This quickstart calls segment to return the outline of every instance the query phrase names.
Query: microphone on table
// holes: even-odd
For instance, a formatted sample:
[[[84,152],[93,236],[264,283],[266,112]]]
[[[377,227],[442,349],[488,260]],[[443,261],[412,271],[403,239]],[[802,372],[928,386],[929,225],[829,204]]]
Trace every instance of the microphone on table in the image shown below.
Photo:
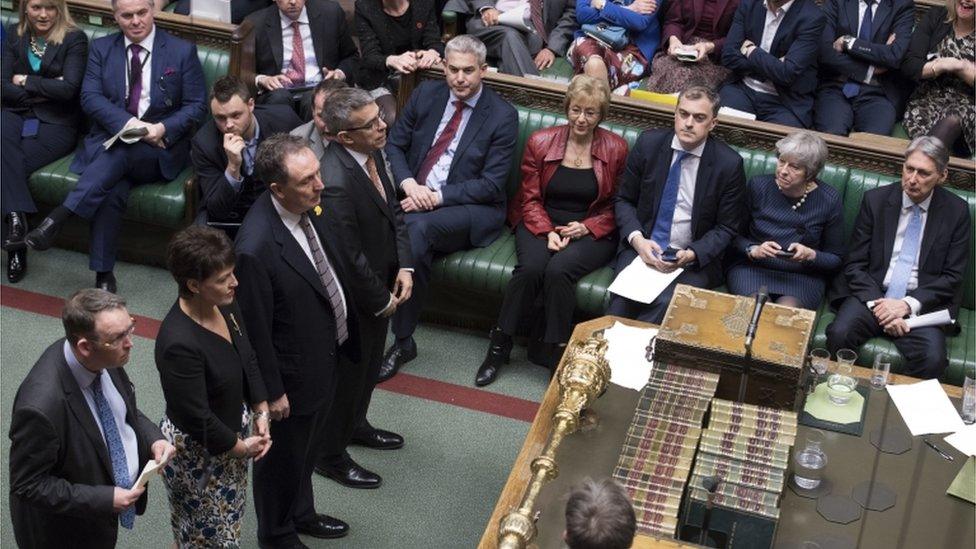
[[[769,298],[766,286],[762,285],[756,295],[752,317],[745,334],[745,347],[751,352],[752,346],[758,327],[761,314],[763,309]]]
[[[701,527],[698,544],[701,545],[706,545],[708,536],[710,517],[713,507],[715,494],[719,485],[722,481],[721,476],[717,475],[706,477],[702,480],[702,486],[708,494],[708,498],[706,504]]]

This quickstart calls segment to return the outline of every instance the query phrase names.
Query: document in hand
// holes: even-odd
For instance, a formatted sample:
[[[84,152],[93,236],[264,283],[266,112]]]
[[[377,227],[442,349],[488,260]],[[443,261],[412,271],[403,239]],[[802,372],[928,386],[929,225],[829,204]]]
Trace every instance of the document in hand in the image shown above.
[[[626,268],[619,273],[608,288],[610,292],[641,303],[649,304],[656,299],[684,270],[680,268],[676,269],[670,273],[663,273],[645,264],[638,255]]]
[[[909,328],[913,329],[932,326],[941,326],[954,323],[954,320],[951,318],[948,310],[942,310],[920,315],[909,318],[905,321]]]
[[[499,24],[511,27],[521,31],[533,31],[532,27],[526,23],[526,8],[515,8],[503,12],[499,15],[498,22]]]
[[[953,433],[962,430],[965,426],[961,418],[936,378],[911,384],[887,386],[888,392],[913,436],[937,433]]]
[[[134,484],[133,489],[141,487],[147,484],[151,475],[159,470],[164,466],[166,462],[159,463],[154,460],[149,460]]]
[[[103,143],[103,146],[106,150],[116,143],[116,141],[121,140],[125,143],[130,144],[134,143],[149,133],[148,127],[141,125],[126,125],[123,129]]]

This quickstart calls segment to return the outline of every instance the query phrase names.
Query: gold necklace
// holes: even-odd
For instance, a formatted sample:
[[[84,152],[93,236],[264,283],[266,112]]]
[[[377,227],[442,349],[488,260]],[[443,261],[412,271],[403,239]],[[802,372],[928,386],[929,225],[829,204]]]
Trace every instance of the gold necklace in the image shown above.
[[[572,161],[575,168],[581,168],[583,164],[583,155],[578,151],[573,151],[575,157]],[[573,142],[567,142],[567,154],[569,151],[569,145]]]

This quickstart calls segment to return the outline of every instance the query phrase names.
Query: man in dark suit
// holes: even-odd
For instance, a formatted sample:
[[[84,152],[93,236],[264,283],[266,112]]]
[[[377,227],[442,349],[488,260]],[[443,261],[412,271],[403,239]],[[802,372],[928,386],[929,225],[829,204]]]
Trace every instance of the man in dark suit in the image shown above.
[[[375,488],[381,484],[381,477],[357,465],[345,450],[348,443],[380,449],[393,449],[402,446],[404,441],[400,435],[372,427],[366,417],[372,393],[378,378],[390,316],[398,306],[409,299],[412,288],[412,264],[409,239],[403,219],[403,214],[381,150],[386,143],[386,127],[379,107],[368,92],[352,87],[335,92],[329,99],[323,115],[328,132],[335,140],[322,157],[321,171],[324,184],[323,201],[324,213],[337,232],[354,264],[355,276],[351,284],[358,299],[362,353],[362,363],[341,366],[337,383],[340,388],[327,421],[326,433],[320,442],[319,458],[316,471],[344,485],[355,488]]]
[[[61,314],[66,336],[50,346],[32,368],[16,394],[10,428],[10,506],[16,544],[21,547],[58,549],[68,546],[90,548],[115,547],[119,525],[132,529],[135,514],[143,514],[147,500],[145,487],[132,486],[148,460],[168,461],[176,451],[164,438],[158,427],[137,409],[133,386],[123,368],[130,356],[134,323],[122,298],[98,289],[83,289],[68,299]]]
[[[266,47],[257,48],[255,54],[256,84],[260,92],[257,102],[286,104],[300,109],[303,96],[321,80],[334,79],[344,80],[353,85],[359,67],[359,54],[347,25],[345,15],[341,7],[332,0],[275,0],[275,4],[247,16],[254,26],[255,43]]]
[[[906,150],[901,183],[888,185],[865,192],[851,238],[847,262],[843,272],[846,292],[842,293],[837,315],[826,331],[828,348],[832,353],[842,348],[857,349],[871,337],[884,336],[890,338],[906,360],[908,375],[925,378],[938,378],[947,366],[945,334],[943,327],[908,328],[905,318],[947,309],[953,319],[957,316],[962,289],[962,283],[970,252],[971,222],[967,202],[941,187],[947,176],[948,150],[938,138],[925,136],[914,139]]]
[[[452,39],[445,48],[446,82],[425,81],[412,94],[390,133],[385,149],[394,175],[394,182],[406,196],[401,202],[409,235],[415,271],[412,299],[398,307],[391,324],[396,340],[385,355],[379,379],[383,381],[394,375],[400,366],[416,357],[417,351],[413,336],[426,295],[433,255],[489,245],[499,235],[505,219],[506,183],[518,129],[517,112],[496,93],[482,84],[481,79],[487,70],[485,45],[467,34]]]
[[[619,184],[615,205],[615,216],[622,240],[615,265],[618,274],[638,257],[651,268],[666,274],[682,267],[684,271],[649,305],[616,295],[612,296],[607,313],[658,324],[662,321],[677,283],[706,288],[718,286],[722,281],[722,257],[741,227],[745,214],[745,180],[742,157],[726,144],[709,135],[716,124],[720,98],[710,88],[690,87],[681,92],[676,108],[673,130],[650,130],[643,132],[628,156],[626,168]]]
[[[814,98],[818,82],[817,63],[825,19],[818,5],[812,0],[742,0],[737,9],[723,49],[722,64],[733,71],[735,80],[721,88],[722,105],[755,114],[758,120],[803,128],[812,127]]]
[[[500,72],[519,76],[536,74],[552,66],[556,59],[564,56],[579,25],[576,20],[575,2],[571,0],[451,0],[444,8],[448,10],[472,15],[466,26],[468,32],[485,43],[489,57],[498,60]],[[498,20],[503,13],[513,11],[522,14],[521,20],[524,24],[519,28],[502,23]]]
[[[902,111],[911,87],[900,75],[900,64],[909,44],[914,23],[914,2],[910,0],[827,0],[823,7],[826,20],[820,45],[821,81],[816,100],[814,126],[819,131],[845,136],[852,131],[889,135],[896,120]]]
[[[297,534],[334,539],[346,535],[349,527],[343,521],[315,512],[311,480],[316,454],[315,443],[335,395],[338,355],[345,352],[351,362],[359,362],[359,346],[355,303],[346,288],[354,272],[327,227],[319,205],[322,189],[319,162],[301,138],[280,133],[265,140],[258,149],[255,170],[269,189],[253,204],[236,236],[238,298],[267,390],[275,442],[264,459],[254,464],[254,496],[258,522],[258,540],[261,547],[304,547]]]
[[[195,45],[170,35],[154,25],[152,0],[116,0],[113,4],[114,17],[122,32],[94,40],[90,48],[86,74],[81,89],[81,106],[92,122],[91,130],[80,147],[70,168],[81,177],[62,205],[53,210],[26,238],[27,244],[38,250],[48,249],[65,221],[74,214],[91,221],[90,268],[96,272],[96,286],[114,293],[117,284],[113,273],[118,236],[130,186],[174,179],[187,164],[191,131],[205,116],[205,80]],[[124,128],[142,128],[145,133],[142,137],[117,141],[107,149],[102,144]]]
[[[192,141],[191,157],[197,182],[201,193],[197,222],[235,230],[255,200],[267,188],[254,174],[254,161],[259,144],[271,135],[289,132],[302,123],[294,111],[283,105],[263,105],[256,107],[249,87],[237,77],[228,75],[220,78],[215,82],[211,95],[210,107],[213,117],[197,132]]]

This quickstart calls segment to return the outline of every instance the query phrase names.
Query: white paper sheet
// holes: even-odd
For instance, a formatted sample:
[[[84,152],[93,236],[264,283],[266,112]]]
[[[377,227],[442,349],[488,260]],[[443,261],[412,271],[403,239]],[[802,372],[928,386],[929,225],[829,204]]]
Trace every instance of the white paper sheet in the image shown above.
[[[533,31],[532,27],[526,24],[526,14],[527,8],[523,7],[513,9],[500,13],[498,20],[499,24],[515,28],[522,31]]]
[[[937,433],[954,433],[963,429],[965,425],[937,379],[932,379],[911,384],[901,385],[888,385],[887,390],[913,436]]]
[[[608,290],[617,295],[642,303],[649,304],[682,273],[683,269],[679,268],[669,273],[663,273],[645,264],[638,255],[634,260],[615,277]]]
[[[158,463],[154,460],[150,459],[147,463],[142,471],[133,487],[134,488],[138,488],[148,483],[150,476],[162,467],[166,463]]]
[[[604,335],[608,342],[606,357],[611,369],[611,383],[639,391],[647,384],[653,365],[646,358],[646,348],[651,338],[657,334],[657,328],[640,328],[628,326],[616,321],[613,326],[605,330]]]
[[[756,115],[748,112],[739,110],[729,107],[721,107],[719,111],[719,115],[725,115],[752,120],[756,120]]]
[[[970,456],[976,456],[976,424],[966,426],[961,430],[951,435],[945,437],[944,440],[965,455]]]
[[[941,326],[953,323],[953,321],[948,310],[945,309],[909,318],[905,321],[909,328],[913,329],[918,328],[932,326]]]

